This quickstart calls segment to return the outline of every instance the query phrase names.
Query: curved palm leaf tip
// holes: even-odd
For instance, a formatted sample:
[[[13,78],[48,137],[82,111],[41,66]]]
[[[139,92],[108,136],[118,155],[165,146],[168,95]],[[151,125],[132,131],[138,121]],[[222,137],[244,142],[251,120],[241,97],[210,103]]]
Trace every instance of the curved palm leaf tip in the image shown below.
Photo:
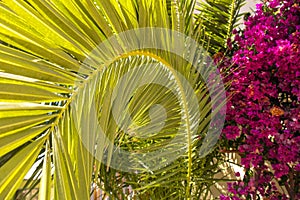
[[[202,159],[197,152],[203,142],[197,138],[205,136],[212,115],[210,99],[206,85],[190,64],[181,58],[169,52],[156,49],[148,49],[131,54],[125,54],[110,60],[110,63],[103,63],[104,56],[110,57],[112,52],[116,52],[114,44],[108,47],[107,52],[91,52],[99,44],[111,36],[134,28],[153,27],[167,28],[192,36],[200,42],[203,37],[192,18],[196,1],[163,1],[149,0],[99,1],[57,0],[49,2],[36,0],[20,1],[2,0],[0,4],[0,52],[0,85],[0,125],[0,199],[11,199],[22,183],[25,175],[36,161],[42,162],[24,186],[30,190],[39,186],[39,199],[89,199],[91,191],[91,184],[97,184],[107,195],[121,199],[133,194],[142,199],[184,199],[199,198],[203,194],[207,195],[210,186],[219,180],[210,181],[217,172],[217,162],[213,161],[218,155],[215,151]],[[120,125],[120,121],[129,122],[123,119],[115,119],[109,106],[113,103],[113,88],[117,85],[117,81],[129,70],[138,66],[151,64],[161,70],[150,69],[149,73],[162,80],[164,76],[158,76],[157,72],[165,72],[168,67],[182,74],[191,86],[197,98],[199,109],[186,104],[186,113],[181,112],[185,102],[161,85],[153,84],[139,88],[126,104],[132,123]],[[143,170],[139,174],[131,173],[109,167],[112,162],[111,156],[115,154],[113,146],[136,152],[148,152],[160,149],[170,142],[182,128],[186,128],[188,123],[182,123],[183,114],[187,115],[192,109],[201,110],[200,117],[190,116],[189,120],[197,125],[197,136],[191,139],[185,153],[172,163],[155,171],[151,171],[141,164],[134,170]],[[149,124],[157,127],[163,120],[165,116],[164,127],[156,134],[149,132]],[[96,119],[100,123],[86,126],[77,126]],[[189,51],[190,58],[198,57],[199,51]],[[140,43],[133,37],[124,38],[130,43]],[[95,134],[99,125],[106,135]],[[161,158],[160,164],[168,157],[167,150]],[[100,160],[104,157],[104,164],[95,159],[94,154]],[[95,147],[97,143],[97,152],[91,152]],[[155,104],[163,105],[164,113],[160,107]],[[82,141],[82,135],[89,143]],[[121,97],[129,97],[124,92]],[[132,82],[125,82],[127,87]],[[92,111],[97,115],[89,115]]]

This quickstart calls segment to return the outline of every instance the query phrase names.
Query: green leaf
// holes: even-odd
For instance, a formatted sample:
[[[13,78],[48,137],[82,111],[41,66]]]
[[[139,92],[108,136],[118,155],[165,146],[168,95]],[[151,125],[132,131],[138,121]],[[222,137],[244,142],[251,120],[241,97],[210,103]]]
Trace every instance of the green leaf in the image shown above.
[[[240,11],[241,7],[245,4],[245,0],[206,0],[204,1],[197,1],[196,10],[197,12],[194,13],[194,17],[196,21],[196,25],[194,31],[198,33],[198,25],[205,29],[204,32],[205,37],[201,38],[199,42],[203,43],[204,47],[207,48],[212,55],[220,51],[224,52],[227,46],[227,39],[232,37],[232,30],[240,23],[239,21],[241,16],[239,16]]]
[[[195,47],[189,47],[180,55],[175,55],[168,50],[184,47],[186,40],[174,41],[173,37],[167,34],[159,36],[149,34],[149,38],[144,39],[166,50],[144,48],[145,41],[141,41],[137,33],[121,38],[116,35],[134,28],[159,27],[178,31],[204,43],[205,47],[215,50],[224,44],[225,35],[235,26],[234,21],[238,19],[237,6],[229,7],[235,3],[224,0],[220,3],[208,4],[207,15],[195,15],[196,0],[106,0],[102,1],[60,0],[47,1],[37,0],[1,0],[0,5],[0,179],[0,199],[11,199],[21,183],[26,173],[37,159],[43,160],[24,186],[30,192],[35,186],[40,188],[39,199],[90,199],[91,185],[98,185],[105,195],[113,199],[123,199],[130,198],[130,188],[138,199],[191,199],[202,196],[195,193],[200,190],[204,195],[209,189],[209,184],[213,184],[216,166],[210,162],[219,155],[215,150],[205,158],[201,158],[198,153],[202,144],[198,137],[205,137],[211,119],[214,115],[211,111],[211,101],[219,98],[211,99],[206,85],[201,76],[209,74],[212,66],[197,63],[203,59],[203,52]],[[120,158],[119,149],[135,153],[130,156]],[[128,51],[127,45],[135,45],[140,48],[135,51]],[[204,40],[216,34],[211,40],[212,48]],[[115,36],[115,42],[106,42],[111,36]],[[185,55],[195,66],[180,57]],[[177,158],[172,162],[167,162],[173,155]],[[154,80],[165,85],[153,84]],[[142,70],[141,66],[152,66]],[[117,167],[128,168],[128,172]],[[104,45],[100,49],[96,47],[100,44]],[[157,165],[162,168],[153,170]],[[230,7],[233,13],[228,15]],[[214,18],[213,26],[209,23]],[[154,153],[148,158],[147,153]]]
[[[35,161],[37,157],[40,152],[40,150],[45,141],[46,137],[45,135],[44,137],[40,139],[33,142],[22,149],[18,152],[0,168],[0,198],[3,199],[10,199],[13,197],[15,192],[21,184],[23,180],[24,177]]]
[[[19,132],[14,134],[6,135],[0,135],[0,157],[13,150],[25,143],[29,142],[35,137],[39,135],[49,128],[51,126],[47,125],[49,126],[44,126],[31,128],[24,131]]]
[[[52,177],[51,170],[51,162],[50,147],[50,143],[48,142],[47,141],[46,145],[42,171],[41,178],[40,186],[39,191],[39,199],[48,200],[52,199],[51,198],[51,194],[52,186],[51,181]]]

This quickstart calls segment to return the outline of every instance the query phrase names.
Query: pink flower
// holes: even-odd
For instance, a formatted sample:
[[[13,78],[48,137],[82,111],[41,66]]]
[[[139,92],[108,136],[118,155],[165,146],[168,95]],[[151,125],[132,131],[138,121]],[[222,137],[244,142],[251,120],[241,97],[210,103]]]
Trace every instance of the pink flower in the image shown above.
[[[235,47],[230,49],[231,58],[226,58],[226,62],[221,64],[221,71],[226,72],[226,67],[234,65],[229,70],[234,73],[226,74],[224,81],[230,81],[231,85],[228,91],[228,96],[232,96],[227,106],[226,123],[223,132],[230,145],[230,148],[234,147],[241,152],[242,157],[241,161],[247,171],[253,171],[252,175],[244,176],[243,184],[236,182],[231,184],[228,190],[232,195],[231,197],[240,197],[244,199],[249,195],[255,199],[254,190],[262,196],[271,199],[288,199],[287,195],[279,193],[275,185],[269,186],[274,178],[278,181],[284,176],[287,184],[292,183],[297,177],[293,176],[295,171],[300,171],[300,45],[300,10],[299,1],[291,0],[267,0],[262,4],[257,4],[255,15],[249,17],[245,24],[245,29],[241,31],[234,30],[235,37],[233,41],[228,41],[229,45]],[[296,196],[300,196],[300,191],[293,191]],[[271,167],[265,163],[271,163]]]
[[[233,140],[240,136],[241,131],[240,130],[237,126],[226,126],[223,130],[223,131],[225,134],[227,139],[232,140]]]

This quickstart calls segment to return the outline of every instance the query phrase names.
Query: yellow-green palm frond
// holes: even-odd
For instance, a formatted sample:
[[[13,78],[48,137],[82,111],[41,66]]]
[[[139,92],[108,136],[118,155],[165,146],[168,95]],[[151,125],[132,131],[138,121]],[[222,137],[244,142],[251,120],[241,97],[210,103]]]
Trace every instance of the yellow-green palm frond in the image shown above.
[[[1,0],[0,5],[0,174],[0,199],[12,199],[23,182],[24,177],[34,164],[39,164],[24,186],[30,190],[39,186],[39,199],[90,199],[93,184],[113,198],[125,199],[134,194],[139,199],[192,199],[200,197],[216,180],[210,181],[217,172],[217,163],[211,161],[218,155],[214,152],[204,157],[216,142],[208,137],[209,123],[224,104],[223,94],[222,90],[215,90],[212,97],[208,85],[213,88],[220,86],[218,78],[209,76],[213,65],[207,54],[200,48],[189,46],[191,38],[184,36],[193,36],[198,42],[203,35],[195,36],[193,12],[196,2],[191,0],[187,1],[173,0],[160,1],[154,0],[84,0],[55,0],[51,1],[37,0]],[[123,150],[135,153],[129,155],[120,153]],[[204,145],[204,137],[212,142]],[[175,49],[185,49],[179,54]],[[218,102],[218,106],[214,107],[212,102]],[[135,192],[125,192],[129,188]],[[214,127],[213,133],[219,131]]]
[[[194,17],[196,22],[195,31],[202,31],[205,36],[204,38],[200,38],[200,43],[212,54],[218,53],[220,51],[225,51],[227,44],[227,39],[232,36],[232,30],[238,26],[241,18],[244,14],[240,12],[241,7],[245,4],[245,0],[206,0],[202,1],[197,1],[195,8],[196,12],[194,13]]]

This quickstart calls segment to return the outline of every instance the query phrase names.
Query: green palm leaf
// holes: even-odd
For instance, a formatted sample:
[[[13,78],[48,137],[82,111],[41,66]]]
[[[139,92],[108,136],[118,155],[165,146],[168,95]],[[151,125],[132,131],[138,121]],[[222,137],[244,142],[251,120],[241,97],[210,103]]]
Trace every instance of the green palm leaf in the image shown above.
[[[212,178],[218,173],[217,162],[211,162],[219,154],[215,151],[204,157],[197,152],[201,151],[206,152],[212,146],[201,147],[208,130],[210,120],[215,114],[212,110],[212,101],[220,101],[220,107],[216,108],[216,113],[222,106],[221,91],[216,91],[216,97],[212,99],[204,79],[210,73],[211,63],[199,66],[201,74],[195,70],[194,66],[182,58],[186,55],[194,64],[207,55],[198,49],[190,47],[179,56],[169,50],[186,45],[183,41],[176,40],[168,34],[157,35],[144,32],[148,37],[142,38],[143,32],[132,32],[137,35],[115,36],[123,32],[134,28],[153,27],[167,28],[192,36],[196,35],[192,15],[196,1],[167,1],[145,0],[104,1],[55,0],[50,2],[33,0],[23,1],[2,0],[0,4],[0,133],[0,199],[12,199],[16,191],[22,184],[24,176],[35,162],[41,161],[40,165],[28,180],[25,186],[32,188],[38,185],[40,189],[39,199],[86,199],[90,198],[92,184],[97,184],[109,197],[123,199],[134,194],[137,199],[195,199],[201,197],[217,179]],[[144,48],[143,44],[152,44],[160,46],[167,50]],[[143,49],[129,51],[127,47],[133,44]],[[117,151],[121,149],[135,153],[125,156]],[[114,43],[106,42],[111,36],[115,37]],[[203,35],[198,35],[195,39],[200,41]],[[174,161],[168,158],[174,156],[178,159]],[[154,151],[157,155],[147,156]]]
[[[213,54],[217,53],[220,51],[225,51],[226,47],[226,40],[232,36],[232,30],[238,26],[241,18],[244,14],[240,12],[241,7],[245,4],[245,0],[206,0],[204,1],[198,1],[196,7],[196,11],[194,15],[195,21],[196,19],[196,24],[195,29],[197,30],[204,28],[203,32],[205,36],[203,40],[203,38],[198,42],[202,42],[203,46],[207,48],[210,53]]]

